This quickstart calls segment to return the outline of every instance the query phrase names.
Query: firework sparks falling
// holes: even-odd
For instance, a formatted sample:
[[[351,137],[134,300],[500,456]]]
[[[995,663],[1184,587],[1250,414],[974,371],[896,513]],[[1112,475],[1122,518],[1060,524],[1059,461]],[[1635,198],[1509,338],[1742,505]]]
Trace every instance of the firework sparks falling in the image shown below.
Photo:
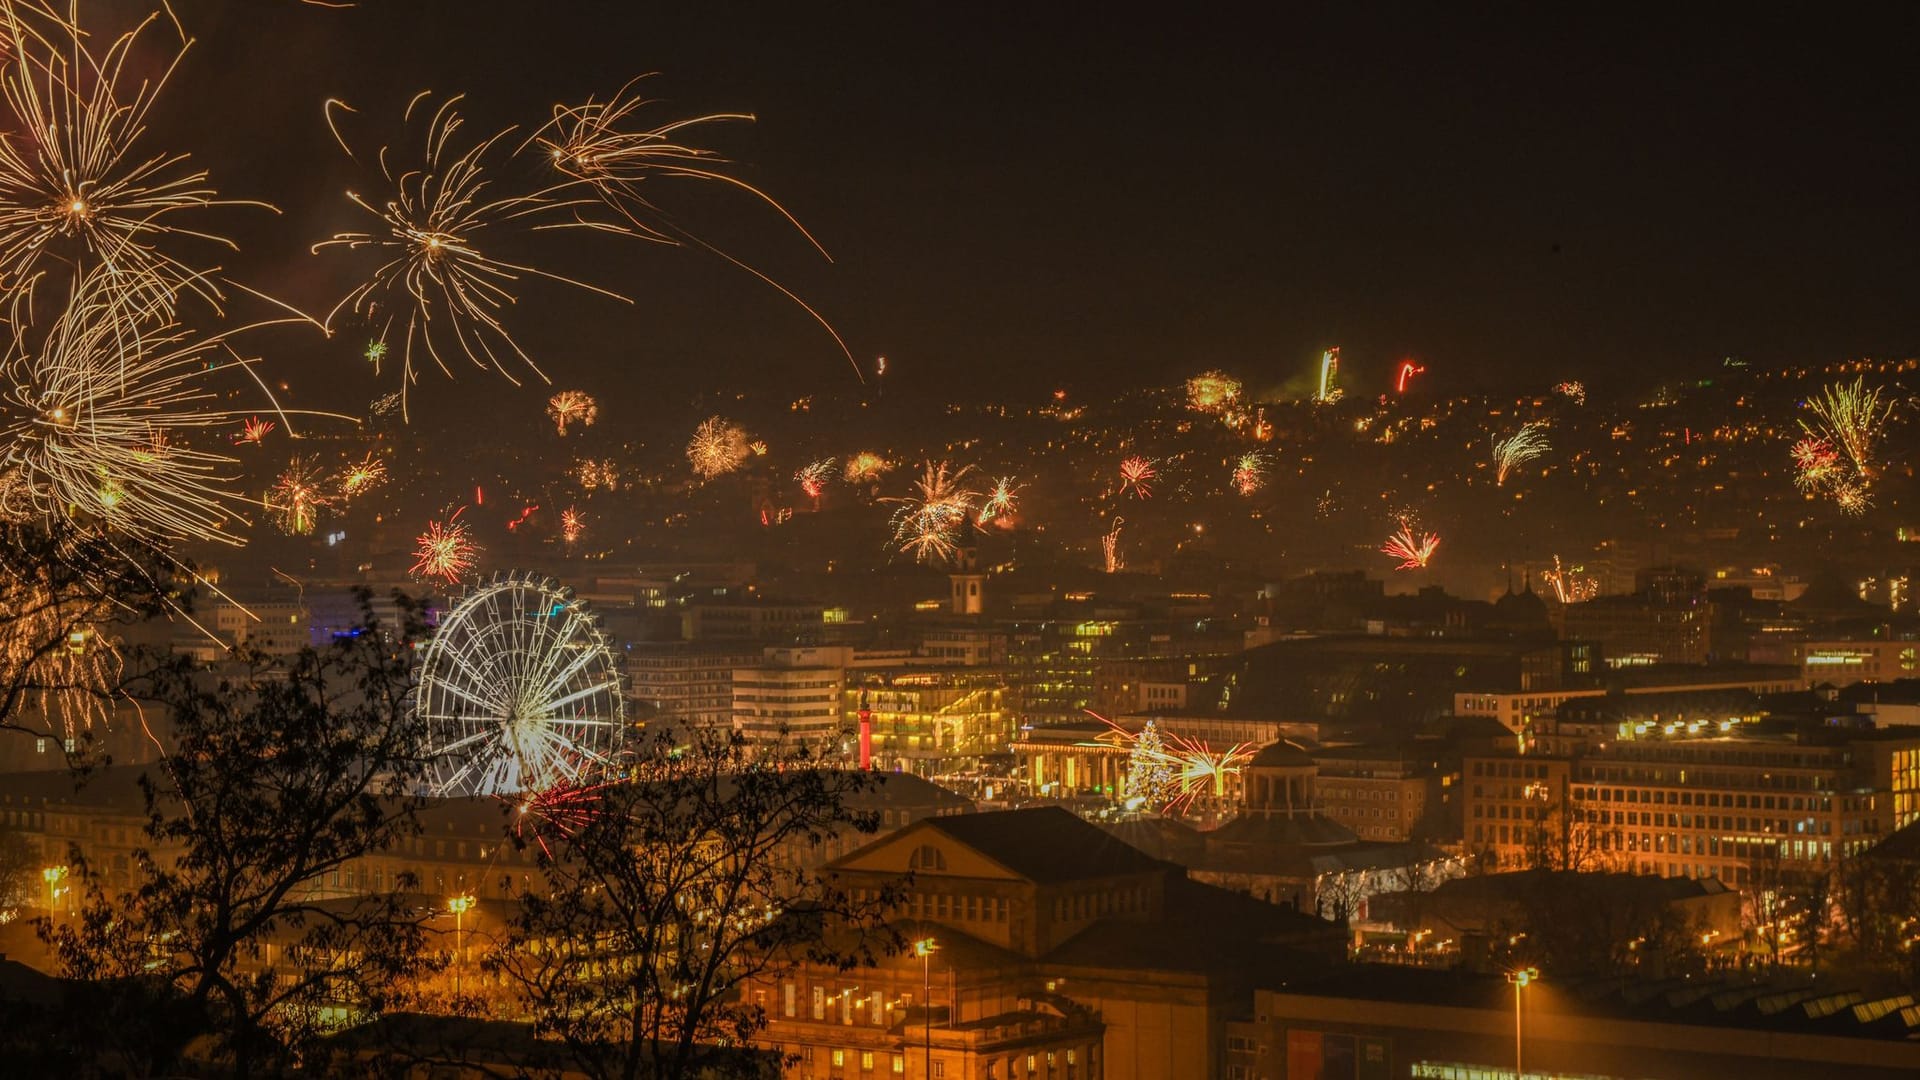
[[[1399,560],[1396,570],[1416,570],[1426,568],[1441,542],[1438,534],[1422,531],[1418,522],[1410,515],[1403,514],[1396,519],[1397,531],[1389,537],[1380,549],[1382,553]]]
[[[1576,380],[1561,381],[1552,388],[1555,393],[1572,401],[1576,405],[1585,406],[1587,398],[1587,391],[1583,382]]]
[[[835,461],[831,458],[824,458],[809,463],[795,473],[794,478],[807,496],[817,502],[822,496],[835,471]]]
[[[713,416],[700,423],[686,449],[686,455],[696,475],[703,481],[711,480],[739,469],[753,452],[744,430],[738,425],[719,416]]]
[[[316,529],[319,511],[331,501],[325,493],[323,472],[312,458],[295,456],[266,495],[265,506],[276,526],[289,535],[309,535]]]
[[[459,511],[448,522],[430,521],[427,530],[418,537],[416,543],[416,561],[409,573],[417,580],[438,580],[451,585],[476,566],[480,550],[473,540],[467,524],[459,520]]]
[[[902,553],[912,554],[919,563],[951,562],[959,552],[963,530],[974,517],[974,507],[979,495],[964,483],[973,471],[970,465],[955,470],[947,462],[929,463],[908,497],[885,500],[900,505],[893,517],[894,542]]]
[[[1339,400],[1343,393],[1337,384],[1340,348],[1336,346],[1323,352],[1320,364],[1317,390],[1313,400],[1320,404],[1329,404]]]
[[[1188,407],[1201,413],[1225,414],[1231,411],[1240,403],[1243,392],[1243,384],[1238,380],[1215,369],[1188,379],[1185,385]]]
[[[424,159],[418,166],[396,168],[397,153],[385,146],[378,156],[387,197],[380,206],[349,190],[349,201],[379,221],[378,229],[342,232],[313,246],[315,253],[330,247],[373,251],[386,258],[368,279],[349,292],[325,318],[330,328],[343,311],[370,320],[380,308],[393,309],[378,329],[381,342],[397,331],[402,363],[402,393],[417,380],[422,354],[451,377],[448,356],[463,356],[477,367],[493,369],[517,385],[514,357],[543,380],[546,375],[519,345],[501,318],[506,308],[517,300],[513,288],[527,277],[545,278],[624,301],[625,297],[562,275],[488,256],[482,248],[492,235],[509,226],[529,223],[579,204],[547,193],[492,196],[488,159],[511,128],[468,145],[458,140],[463,120],[456,107],[461,98],[454,95],[433,110],[426,130]],[[409,103],[406,122],[431,94],[423,93]],[[329,125],[335,108],[350,110],[337,100],[327,102]]]
[[[894,467],[878,454],[871,451],[861,451],[848,459],[843,474],[844,481],[851,485],[877,482],[882,474]]]
[[[174,225],[176,215],[218,206],[267,205],[218,198],[205,172],[189,169],[187,155],[136,150],[150,113],[191,42],[183,38],[171,59],[157,66],[157,75],[123,79],[129,68],[148,69],[133,57],[140,36],[161,17],[155,11],[97,55],[87,49],[87,34],[41,5],[0,4],[0,23],[12,55],[0,75],[0,88],[19,137],[0,140],[0,263],[16,282],[29,279],[44,254],[86,269],[102,268],[116,278],[116,298],[126,297],[140,310],[155,302],[169,304],[182,288],[216,302],[220,295],[207,270],[193,267],[155,246],[156,240],[190,238],[233,248],[233,243],[204,230]],[[22,12],[53,18],[45,33],[23,22]]]
[[[1019,488],[1012,477],[1001,477],[996,480],[992,488],[982,498],[975,520],[976,528],[997,522],[1003,526],[1010,524],[1011,515],[1017,510]]]
[[[561,526],[563,542],[570,544],[578,542],[584,534],[585,530],[584,520],[578,511],[573,507],[569,507],[561,513]]]
[[[1252,495],[1264,485],[1265,467],[1263,456],[1258,452],[1249,452],[1240,456],[1235,466],[1231,481],[1240,495]]]
[[[1119,469],[1121,480],[1120,493],[1125,494],[1129,492],[1139,499],[1151,498],[1151,488],[1150,483],[1158,474],[1151,459],[1132,455],[1121,462]]]
[[[263,444],[265,437],[277,428],[273,421],[264,421],[257,417],[251,417],[243,423],[242,430],[234,439],[236,444],[250,444],[259,445]]]
[[[340,476],[339,487],[342,499],[350,499],[380,485],[386,479],[386,466],[374,454],[370,453],[361,460],[349,464]]]
[[[1103,565],[1105,573],[1112,574],[1121,571],[1125,566],[1124,556],[1119,546],[1120,537],[1124,521],[1124,517],[1117,517],[1112,520],[1109,530],[1102,536]]]
[[[558,392],[550,398],[548,404],[548,415],[555,423],[559,434],[565,436],[570,425],[577,424],[583,428],[591,426],[597,421],[598,404],[592,396],[576,389]]]
[[[1550,447],[1545,435],[1545,426],[1537,421],[1524,424],[1512,436],[1496,440],[1492,443],[1492,457],[1496,470],[1496,484],[1501,487],[1511,472],[1520,465],[1540,458]]]
[[[620,478],[617,464],[610,459],[602,460],[583,459],[577,463],[575,472],[578,480],[584,490],[592,491],[602,487],[610,491],[618,489]]]

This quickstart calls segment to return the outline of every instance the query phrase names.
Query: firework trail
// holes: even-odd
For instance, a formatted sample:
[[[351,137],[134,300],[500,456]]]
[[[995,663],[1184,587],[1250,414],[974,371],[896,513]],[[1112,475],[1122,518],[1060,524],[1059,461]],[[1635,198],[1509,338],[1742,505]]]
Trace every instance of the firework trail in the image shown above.
[[[1518,466],[1541,457],[1550,447],[1545,437],[1545,426],[1537,422],[1528,422],[1508,438],[1493,441],[1492,456],[1496,471],[1496,486],[1503,486],[1506,478]]]
[[[556,105],[551,119],[521,147],[535,146],[569,182],[586,186],[624,221],[623,233],[674,246],[690,243],[712,253],[764,282],[800,307],[829,334],[863,383],[865,375],[843,339],[825,316],[775,279],[680,227],[646,196],[647,182],[665,179],[687,179],[730,186],[749,194],[775,211],[829,263],[832,257],[789,211],[764,191],[722,170],[729,160],[712,151],[689,145],[682,136],[703,125],[755,119],[749,114],[722,113],[672,120],[648,128],[637,117],[651,101],[636,92],[641,79],[634,79],[607,101],[590,100],[581,105]]]
[[[1242,455],[1238,460],[1232,475],[1232,483],[1240,495],[1252,495],[1264,485],[1265,467],[1263,456],[1257,452],[1249,452]]]
[[[311,458],[295,456],[267,494],[264,505],[277,528],[290,535],[309,535],[317,528],[318,511],[332,502],[324,490],[324,473]]]
[[[745,432],[740,426],[719,416],[714,416],[700,423],[686,449],[686,455],[696,475],[703,481],[711,480],[739,469],[753,451]]]
[[[421,353],[450,377],[449,356],[463,357],[481,369],[491,368],[518,386],[511,360],[517,359],[543,380],[547,377],[516,341],[501,317],[517,299],[513,289],[526,277],[545,278],[627,302],[626,297],[550,271],[487,256],[483,246],[508,226],[540,225],[540,219],[579,205],[579,200],[556,198],[551,191],[494,196],[488,158],[512,128],[469,144],[458,141],[462,123],[456,94],[432,112],[419,165],[396,170],[393,148],[384,146],[378,156],[387,197],[379,206],[350,190],[347,199],[380,222],[376,229],[342,232],[313,246],[315,253],[329,247],[372,251],[386,257],[369,279],[352,289],[324,320],[330,329],[343,312],[371,320],[380,308],[392,309],[378,329],[381,342],[397,333],[401,344],[403,411],[407,388],[417,381]],[[354,156],[333,122],[333,108],[351,109],[332,99],[327,104],[328,121],[343,149]],[[402,121],[408,124],[431,92],[423,92],[410,102]]]
[[[464,507],[447,522],[430,521],[427,529],[416,541],[416,561],[409,573],[417,580],[439,580],[450,585],[474,568],[480,553],[479,547],[473,542],[467,523],[457,520]]]
[[[1400,561],[1395,570],[1414,570],[1426,568],[1441,542],[1438,534],[1422,531],[1417,521],[1410,515],[1403,514],[1396,519],[1397,530],[1381,547],[1381,552]]]
[[[1562,604],[1586,602],[1598,596],[1599,584],[1596,579],[1584,575],[1584,566],[1563,567],[1560,557],[1555,554],[1553,569],[1541,571],[1540,577],[1552,588],[1557,600]]]
[[[612,780],[589,784],[577,783],[561,780],[539,790],[528,790],[512,796],[512,827],[517,838],[532,840],[549,860],[555,856],[548,842],[550,832],[569,837],[592,824],[604,811],[602,804],[605,789],[624,781]]]
[[[174,224],[178,214],[221,206],[273,207],[258,202],[219,199],[205,172],[188,168],[188,155],[137,150],[151,111],[191,43],[185,39],[155,75],[124,78],[129,70],[150,68],[132,57],[140,36],[160,18],[157,11],[111,43],[103,54],[94,55],[74,21],[52,16],[47,5],[0,3],[0,28],[14,54],[0,71],[0,91],[11,114],[13,135],[0,141],[0,266],[13,284],[30,279],[44,256],[84,269],[101,269],[118,280],[113,295],[144,311],[157,301],[171,305],[180,290],[189,290],[217,305],[221,295],[207,268],[194,268],[154,246],[157,240],[187,238],[234,249],[231,241],[197,228]]]
[[[1119,469],[1121,480],[1120,492],[1124,494],[1130,492],[1136,497],[1144,500],[1151,497],[1150,483],[1158,474],[1151,460],[1143,457],[1135,456],[1124,459],[1121,463]]]
[[[1568,380],[1556,384],[1553,388],[1554,392],[1572,401],[1575,405],[1584,406],[1587,398],[1587,391],[1584,383],[1576,380]]]
[[[234,458],[192,448],[189,433],[233,423],[236,414],[214,406],[218,395],[208,384],[217,349],[227,361],[235,360],[223,334],[191,337],[175,323],[157,288],[120,293],[121,275],[99,267],[75,279],[63,310],[44,334],[34,332],[34,278],[13,294],[13,336],[0,372],[0,465],[0,516],[16,522],[32,518],[49,524],[74,517],[101,523],[114,533],[152,544],[181,538],[239,543],[229,528],[235,517],[229,506],[248,500],[229,486]],[[251,373],[250,360],[234,365]]]
[[[1125,567],[1124,557],[1119,547],[1119,540],[1124,522],[1124,517],[1117,517],[1112,520],[1109,531],[1102,536],[1102,543],[1104,571],[1109,574],[1117,573]]]
[[[561,517],[562,536],[565,543],[570,544],[576,543],[585,533],[585,524],[583,518],[575,508],[569,507],[562,512]]]
[[[386,479],[386,467],[374,454],[369,453],[361,461],[352,463],[343,471],[339,479],[340,498],[345,501],[378,486]]]
[[[1188,407],[1195,411],[1214,414],[1224,414],[1233,410],[1241,401],[1244,387],[1240,381],[1215,369],[1187,379],[1185,386]]]
[[[569,426],[576,423],[583,428],[592,426],[597,420],[598,405],[594,398],[577,389],[558,392],[550,398],[548,404],[548,415],[555,423],[559,434],[564,436]]]
[[[870,451],[861,451],[848,459],[842,476],[849,485],[877,482],[883,473],[891,469],[892,465],[879,455]]]
[[[963,531],[975,515],[974,507],[980,495],[964,483],[972,472],[971,466],[954,469],[945,461],[936,464],[928,462],[912,493],[908,497],[883,500],[900,505],[893,517],[893,541],[902,553],[912,554],[919,563],[951,562],[959,552]]]
[[[992,489],[983,496],[975,520],[976,527],[983,527],[989,523],[997,521],[1005,525],[1017,508],[1019,488],[1012,477],[1001,477],[996,480]]]
[[[794,474],[794,478],[800,485],[804,493],[817,503],[835,472],[835,461],[831,458],[824,458],[812,462],[803,467]]]

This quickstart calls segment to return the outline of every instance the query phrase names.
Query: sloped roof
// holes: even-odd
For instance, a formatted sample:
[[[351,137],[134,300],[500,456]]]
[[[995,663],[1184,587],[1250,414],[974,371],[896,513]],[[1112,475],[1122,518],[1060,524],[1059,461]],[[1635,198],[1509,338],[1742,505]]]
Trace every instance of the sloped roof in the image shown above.
[[[1920,862],[1920,819],[1888,835],[1865,853],[1869,856],[1880,859]]]
[[[1166,871],[1168,865],[1121,841],[1064,809],[1049,806],[1006,811],[958,815],[931,819],[924,823],[1027,879],[1044,884],[1103,877]]]

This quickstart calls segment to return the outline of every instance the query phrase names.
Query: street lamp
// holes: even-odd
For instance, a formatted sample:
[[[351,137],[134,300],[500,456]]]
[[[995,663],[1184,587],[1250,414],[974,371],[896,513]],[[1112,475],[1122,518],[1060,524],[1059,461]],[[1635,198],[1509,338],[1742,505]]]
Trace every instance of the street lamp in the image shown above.
[[[923,960],[923,1000],[925,1035],[925,1077],[932,1078],[931,1057],[931,1022],[930,964],[931,956],[939,948],[934,938],[929,937],[917,940],[913,943],[914,954]]]
[[[69,868],[65,865],[44,867],[42,871],[43,880],[47,883],[49,900],[48,915],[50,920],[55,917],[57,910],[57,898],[65,890],[58,885],[67,877]]]
[[[470,894],[463,894],[449,898],[448,908],[456,916],[456,952],[454,978],[454,990],[457,996],[460,992],[461,969],[464,965],[463,944],[463,915],[475,905],[475,898]]]
[[[1524,1080],[1523,1063],[1522,1024],[1522,991],[1540,976],[1536,968],[1530,967],[1508,973],[1507,978],[1514,988],[1515,1002],[1515,1044],[1516,1080]]]

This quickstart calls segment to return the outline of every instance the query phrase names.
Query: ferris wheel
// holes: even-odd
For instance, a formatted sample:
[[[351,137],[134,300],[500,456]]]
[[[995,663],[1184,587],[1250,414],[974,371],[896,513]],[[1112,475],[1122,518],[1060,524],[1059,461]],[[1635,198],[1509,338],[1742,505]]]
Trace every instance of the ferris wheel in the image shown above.
[[[603,779],[616,768],[625,737],[624,705],[616,659],[591,612],[567,590],[544,576],[508,573],[495,576],[463,597],[443,620],[425,650],[415,698],[416,708],[426,728],[430,791],[442,796],[511,794]]]

